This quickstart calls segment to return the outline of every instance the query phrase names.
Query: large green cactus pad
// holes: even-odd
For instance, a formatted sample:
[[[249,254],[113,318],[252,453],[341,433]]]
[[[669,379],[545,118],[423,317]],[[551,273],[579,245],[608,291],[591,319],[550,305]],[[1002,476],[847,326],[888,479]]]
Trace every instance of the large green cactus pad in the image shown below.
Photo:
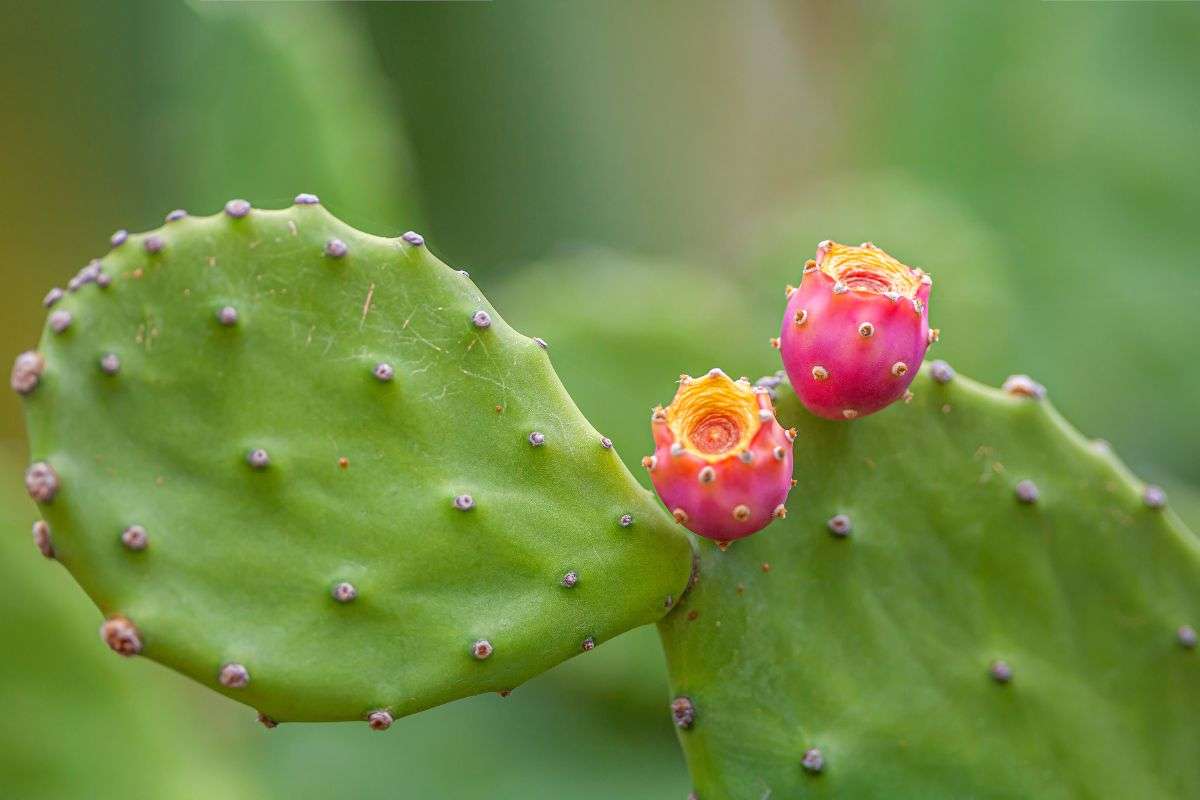
[[[40,348],[45,370],[26,400],[33,462],[46,462],[57,473],[57,492],[41,495],[56,554],[106,615],[130,619],[137,635],[123,644],[254,707],[275,721],[362,719],[377,711],[375,725],[461,696],[508,689],[571,656],[665,613],[688,579],[689,542],[626,470],[609,443],[582,417],[556,378],[543,342],[517,333],[501,320],[465,273],[446,268],[415,235],[391,240],[359,233],[310,202],[277,212],[238,205],[210,218],[183,217],[150,234],[131,236],[101,260],[104,287],[89,281],[54,305]]]
[[[1103,446],[1083,439],[1045,402],[994,391],[959,377],[940,385],[925,370],[914,385],[915,399],[853,423],[824,421],[803,412],[786,384],[778,387],[780,420],[797,427],[795,478],[787,519],[722,552],[703,542],[698,582],[660,626],[678,709],[679,733],[700,800],[736,798],[1193,797],[1199,795],[1200,663],[1188,625],[1200,624],[1200,545],[1169,510],[1162,508]],[[848,517],[849,535],[836,536],[828,523],[836,514]]]

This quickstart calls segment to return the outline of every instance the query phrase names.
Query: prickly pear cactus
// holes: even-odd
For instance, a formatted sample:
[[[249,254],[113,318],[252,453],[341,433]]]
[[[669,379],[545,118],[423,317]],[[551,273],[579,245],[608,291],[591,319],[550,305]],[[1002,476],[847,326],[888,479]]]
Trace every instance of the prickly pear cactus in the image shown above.
[[[773,381],[780,421],[797,427],[794,488],[787,518],[724,551],[702,540],[698,581],[660,626],[673,686],[672,712],[700,800],[820,797],[889,798],[1037,797],[1196,797],[1200,792],[1199,748],[1200,664],[1194,627],[1200,624],[1200,545],[1166,506],[1162,491],[1135,480],[1102,443],[1086,441],[1022,380],[1003,393],[957,377],[944,362],[933,362],[914,381],[915,399],[853,423],[819,419],[803,411],[787,383]]]
[[[178,746],[179,720],[193,717],[197,708],[190,693],[180,692],[176,680],[149,664],[119,663],[90,636],[79,634],[94,625],[95,611],[66,575],[29,545],[30,508],[20,489],[22,467],[13,448],[0,440],[0,579],[7,590],[3,614],[0,618],[0,638],[7,643],[4,681],[0,682],[0,701],[6,721],[0,728],[0,772],[4,796],[33,800],[57,800],[84,795],[97,798],[140,797],[162,800],[191,800],[199,796],[246,800],[263,797],[268,790],[248,767],[254,762],[243,749],[253,730],[235,736],[212,715],[204,726],[188,726],[186,747]]]
[[[150,657],[261,711],[263,722],[361,719],[382,730],[396,717],[474,693],[509,690],[551,666],[666,612],[687,582],[691,562],[688,539],[620,462],[611,442],[584,420],[555,376],[544,341],[518,334],[499,317],[467,276],[440,263],[413,232],[392,240],[358,232],[328,214],[312,196],[302,195],[291,209],[266,212],[232,200],[221,214],[203,218],[172,212],[165,227],[145,235],[115,234],[111,252],[46,299],[51,313],[37,355],[17,359],[11,384],[25,398],[33,461],[25,480],[47,523],[34,532],[44,553],[61,561],[107,616],[100,634],[117,653]]]

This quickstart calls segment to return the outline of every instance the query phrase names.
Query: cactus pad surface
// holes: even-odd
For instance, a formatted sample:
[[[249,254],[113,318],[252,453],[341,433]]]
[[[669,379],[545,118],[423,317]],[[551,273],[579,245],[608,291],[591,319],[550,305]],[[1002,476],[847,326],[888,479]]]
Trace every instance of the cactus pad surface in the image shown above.
[[[847,424],[806,414],[785,382],[775,387],[780,422],[797,427],[794,488],[787,518],[724,552],[702,540],[698,581],[660,626],[668,657],[677,728],[700,800],[823,797],[889,798],[1036,797],[1195,797],[1200,791],[1195,755],[1200,745],[1200,664],[1194,629],[1200,622],[1200,544],[1163,503],[1162,493],[1135,480],[1103,444],[1087,441],[1036,395],[988,389],[931,364],[913,382],[914,400]]]
[[[268,722],[303,720],[388,720],[470,694],[511,689],[551,666],[665,613],[689,579],[688,538],[624,467],[609,442],[582,417],[558,381],[544,343],[510,329],[465,274],[439,262],[416,233],[388,239],[361,233],[329,215],[314,197],[301,195],[292,208],[269,212],[235,201],[214,217],[177,214],[156,232],[116,235],[109,254],[85,268],[54,306],[40,345],[37,381],[24,393],[32,455],[26,486],[40,503],[53,552],[106,615],[102,636],[118,653],[152,658],[260,711]]]

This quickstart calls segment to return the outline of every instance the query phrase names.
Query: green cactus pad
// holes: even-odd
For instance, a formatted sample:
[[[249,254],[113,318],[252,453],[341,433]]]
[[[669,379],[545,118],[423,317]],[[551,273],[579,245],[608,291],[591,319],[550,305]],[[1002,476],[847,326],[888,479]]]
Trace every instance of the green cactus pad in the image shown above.
[[[180,219],[116,245],[78,290],[56,303],[39,349],[46,364],[36,387],[25,396],[33,462],[46,462],[39,493],[56,555],[111,621],[109,642],[161,662],[279,721],[374,719],[375,724],[474,693],[505,690],[623,631],[660,618],[685,586],[690,568],[689,541],[629,473],[609,444],[579,413],[554,374],[544,342],[515,332],[499,317],[467,276],[440,263],[414,234],[390,240],[355,231],[309,200],[282,211],[265,211],[234,203],[214,217]]]
[[[4,613],[0,617],[0,639],[7,643],[0,692],[5,724],[0,726],[0,781],[3,797],[37,800],[147,798],[158,800],[194,800],[199,797],[245,800],[267,796],[267,785],[247,769],[252,762],[244,757],[245,740],[257,732],[248,729],[245,736],[230,736],[218,713],[207,717],[206,724],[181,726],[178,721],[194,717],[197,707],[191,692],[179,692],[181,683],[151,664],[121,663],[95,641],[96,611],[58,566],[44,559],[30,541],[31,507],[22,492],[16,449],[0,439],[0,577],[5,593]],[[186,726],[186,745],[180,745],[180,732]]]
[[[672,682],[678,731],[700,800],[737,798],[1196,797],[1200,791],[1195,755],[1200,749],[1200,662],[1190,625],[1200,627],[1200,543],[1102,444],[1086,441],[1044,401],[1014,396],[957,377],[939,384],[927,366],[914,385],[915,399],[853,423],[823,421],[803,412],[786,383],[778,387],[780,421],[797,426],[795,478],[787,518],[723,552],[703,541],[698,582],[660,626]]]

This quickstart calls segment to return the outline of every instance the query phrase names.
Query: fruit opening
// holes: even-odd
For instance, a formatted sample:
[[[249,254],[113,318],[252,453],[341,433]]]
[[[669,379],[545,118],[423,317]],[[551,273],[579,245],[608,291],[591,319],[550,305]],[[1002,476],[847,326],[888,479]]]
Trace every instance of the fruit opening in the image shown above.
[[[914,298],[921,284],[923,273],[907,266],[874,245],[852,246],[829,242],[818,247],[817,260],[819,268],[826,274],[845,285],[849,290],[878,294],[894,293],[910,299]]]
[[[689,438],[696,449],[709,454],[717,454],[727,452],[740,438],[741,429],[736,421],[725,415],[717,413],[705,418],[699,422],[691,433]]]
[[[666,411],[666,420],[676,441],[690,452],[710,462],[720,461],[745,449],[761,426],[757,396],[747,383],[734,381],[719,370],[714,370],[703,377],[683,381],[674,399]]]

